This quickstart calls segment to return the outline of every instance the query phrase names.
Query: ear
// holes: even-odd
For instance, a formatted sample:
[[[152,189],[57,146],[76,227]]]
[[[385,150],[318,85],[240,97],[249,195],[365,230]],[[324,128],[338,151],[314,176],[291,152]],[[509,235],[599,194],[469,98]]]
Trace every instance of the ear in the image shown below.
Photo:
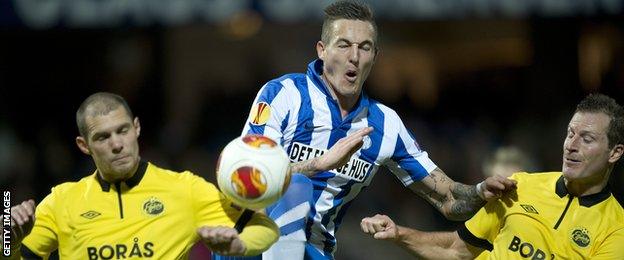
[[[140,126],[140,122],[138,117],[135,117],[133,122],[136,133],[136,136],[139,137],[140,135],[141,128]]]
[[[81,136],[77,136],[76,139],[76,143],[79,149],[85,154],[89,155],[91,154],[90,151],[87,141]]]
[[[319,40],[316,44],[316,49],[318,58],[321,60],[323,60],[325,51],[325,47],[323,42]]]
[[[611,150],[609,156],[609,160],[608,158],[609,163],[614,163],[618,161],[620,159],[624,152],[624,144],[616,144]]]

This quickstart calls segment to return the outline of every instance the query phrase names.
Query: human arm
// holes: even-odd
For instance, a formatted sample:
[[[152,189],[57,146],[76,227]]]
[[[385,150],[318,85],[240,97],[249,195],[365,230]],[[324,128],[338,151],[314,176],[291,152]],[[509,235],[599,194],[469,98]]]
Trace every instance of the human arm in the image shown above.
[[[447,218],[451,220],[466,220],[476,213],[487,201],[498,199],[503,193],[516,188],[516,181],[499,176],[492,176],[483,181],[478,191],[476,186],[464,184],[451,180],[440,168],[436,168],[419,182],[415,182],[407,186],[414,192],[429,202]]]
[[[9,259],[20,259],[21,255],[20,251],[22,244],[22,240],[31,232],[34,225],[35,219],[35,204],[34,200],[29,200],[15,206],[11,207],[11,237],[12,237],[10,245],[10,255]]]
[[[364,137],[373,131],[373,127],[367,127],[358,130],[355,132],[347,136],[342,138],[325,153],[321,156],[304,161],[291,163],[291,171],[294,173],[300,173],[309,177],[319,172],[331,170],[339,167],[347,163],[353,154],[362,147]]]
[[[182,178],[189,178],[192,183],[189,195],[193,202],[193,206],[192,210],[195,216],[197,234],[204,244],[213,251],[220,254],[230,256],[242,256],[257,255],[268,248],[277,240],[279,233],[276,224],[263,213],[243,209],[235,205],[220,192],[213,184],[209,183],[202,178],[186,172],[182,174]]]
[[[466,243],[458,236],[457,232],[424,232],[409,228],[397,225],[386,215],[377,214],[375,216],[362,219],[361,224],[362,232],[372,235],[375,239],[391,241],[400,246],[415,256],[424,259],[472,259],[479,254],[482,249],[473,247]]]
[[[224,226],[202,226],[196,231],[206,246],[212,251],[218,254],[226,256],[251,256],[258,255],[269,248],[278,238],[279,232],[275,223],[262,213],[255,212],[239,234],[236,227],[232,228]]]

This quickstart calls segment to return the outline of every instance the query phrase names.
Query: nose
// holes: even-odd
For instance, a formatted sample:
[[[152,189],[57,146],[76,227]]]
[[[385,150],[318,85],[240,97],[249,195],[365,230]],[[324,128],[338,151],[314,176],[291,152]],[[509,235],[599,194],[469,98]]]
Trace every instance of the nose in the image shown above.
[[[111,136],[110,141],[111,142],[110,145],[114,154],[116,154],[120,153],[123,149],[123,142],[121,136],[115,134]]]
[[[357,66],[359,63],[360,54],[359,52],[359,48],[358,44],[353,43],[355,44],[351,45],[349,56],[349,62]]]
[[[564,144],[564,149],[569,152],[574,152],[578,150],[578,142],[580,141],[580,137],[578,135],[574,135],[574,136],[566,138]]]

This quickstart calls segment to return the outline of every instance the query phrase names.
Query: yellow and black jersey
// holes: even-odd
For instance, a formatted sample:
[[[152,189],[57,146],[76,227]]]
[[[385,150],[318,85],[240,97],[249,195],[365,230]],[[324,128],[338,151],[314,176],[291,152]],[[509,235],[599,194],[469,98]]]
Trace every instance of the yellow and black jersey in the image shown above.
[[[277,225],[263,214],[253,214],[232,206],[231,202],[222,195],[214,185],[189,172],[180,173],[162,169],[150,163],[141,162],[139,168],[132,178],[120,183],[110,184],[103,180],[97,172],[76,182],[62,184],[53,188],[51,193],[36,207],[36,218],[32,232],[23,240],[22,255],[34,254],[44,258],[58,248],[60,259],[137,259],[142,258],[165,259],[187,259],[189,250],[199,238],[195,230],[202,226],[215,226],[219,225],[233,227],[239,218],[251,217],[240,235],[247,247],[246,255],[256,255],[270,246],[278,237]]]
[[[518,180],[516,192],[509,193],[499,200],[490,202],[458,230],[458,234],[467,243],[490,251],[479,256],[479,258],[506,259],[624,259],[624,210],[607,188],[598,193],[577,198],[568,193],[561,172],[525,174],[524,172],[515,174],[510,178]]]

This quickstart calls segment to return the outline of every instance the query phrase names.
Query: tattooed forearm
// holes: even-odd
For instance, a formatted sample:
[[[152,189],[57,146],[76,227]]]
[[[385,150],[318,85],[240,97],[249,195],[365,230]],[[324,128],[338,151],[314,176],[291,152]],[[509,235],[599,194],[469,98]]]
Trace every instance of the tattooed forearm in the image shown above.
[[[453,198],[445,196],[445,192],[441,191],[446,187],[443,185],[448,185],[448,181],[446,179],[444,174],[439,174],[433,171],[428,178],[430,178],[430,185],[415,189],[416,193],[427,200],[429,202],[438,210],[444,213],[445,210],[444,207],[448,200]]]
[[[449,215],[452,215],[454,219],[467,219],[476,213],[486,202],[480,198],[474,186],[464,184],[455,182],[451,186],[451,191],[454,199],[450,209]]]
[[[309,177],[313,175],[318,171],[316,166],[317,158],[314,158],[309,160],[293,163],[290,164],[292,174],[293,173],[298,173],[303,174]]]
[[[479,210],[485,203],[479,196],[474,186],[471,186],[455,182],[447,176],[441,169],[437,168],[419,182],[413,183],[410,187],[414,192],[428,201],[446,217],[451,220],[466,220]]]

